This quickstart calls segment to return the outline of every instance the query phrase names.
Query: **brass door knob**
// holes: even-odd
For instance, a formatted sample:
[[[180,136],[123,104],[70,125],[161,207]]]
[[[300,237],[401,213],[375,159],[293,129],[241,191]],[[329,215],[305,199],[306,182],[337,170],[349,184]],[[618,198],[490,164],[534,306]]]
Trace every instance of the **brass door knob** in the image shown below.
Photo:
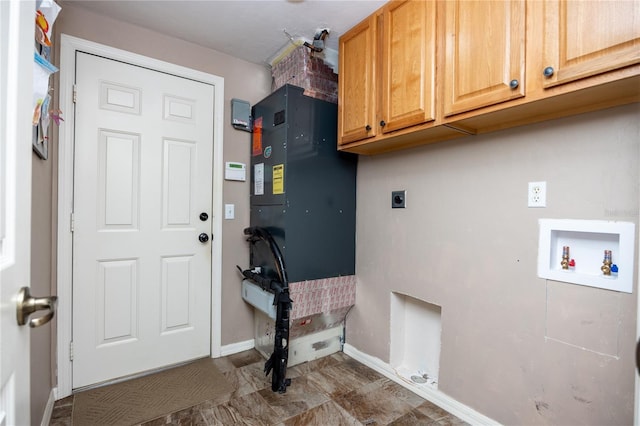
[[[17,321],[20,326],[27,324],[28,317],[34,312],[47,310],[49,312],[44,316],[34,319],[28,321],[28,325],[32,328],[40,326],[47,323],[54,317],[57,301],[57,296],[53,296],[38,298],[31,296],[29,287],[22,287],[18,295],[17,306]]]

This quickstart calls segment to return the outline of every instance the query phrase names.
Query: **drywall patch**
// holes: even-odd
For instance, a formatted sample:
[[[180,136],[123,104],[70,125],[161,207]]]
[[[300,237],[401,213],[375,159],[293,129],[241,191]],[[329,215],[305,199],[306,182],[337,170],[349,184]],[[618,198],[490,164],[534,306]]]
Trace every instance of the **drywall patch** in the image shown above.
[[[621,293],[552,281],[547,281],[546,338],[603,355],[618,357],[619,326],[620,320]]]

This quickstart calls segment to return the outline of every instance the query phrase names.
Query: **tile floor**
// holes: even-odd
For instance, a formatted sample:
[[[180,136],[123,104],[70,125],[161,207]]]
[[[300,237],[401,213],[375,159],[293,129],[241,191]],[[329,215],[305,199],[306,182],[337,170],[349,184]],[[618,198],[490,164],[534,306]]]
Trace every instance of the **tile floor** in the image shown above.
[[[284,394],[271,392],[271,377],[265,377],[263,370],[265,360],[254,349],[214,360],[217,366],[234,388],[234,392],[190,408],[146,422],[143,426],[170,425],[319,425],[466,425],[462,420],[418,396],[348,356],[340,353],[289,368],[287,376],[293,382]],[[55,403],[50,426],[72,425],[71,418],[73,395]]]

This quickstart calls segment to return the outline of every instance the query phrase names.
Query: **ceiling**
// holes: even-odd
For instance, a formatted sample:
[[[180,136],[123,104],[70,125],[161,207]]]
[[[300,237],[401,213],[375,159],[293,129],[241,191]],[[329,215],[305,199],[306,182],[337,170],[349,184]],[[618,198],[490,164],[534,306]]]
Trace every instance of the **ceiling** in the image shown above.
[[[373,0],[183,0],[152,0],[148,1],[122,0],[58,0],[60,6],[71,5],[90,10],[99,14],[147,28],[177,38],[210,48],[253,63],[268,65],[295,42],[299,44],[305,41],[312,42],[319,30],[328,29],[330,34],[324,39],[324,51],[319,54],[335,67],[339,36],[383,5],[387,1]]]

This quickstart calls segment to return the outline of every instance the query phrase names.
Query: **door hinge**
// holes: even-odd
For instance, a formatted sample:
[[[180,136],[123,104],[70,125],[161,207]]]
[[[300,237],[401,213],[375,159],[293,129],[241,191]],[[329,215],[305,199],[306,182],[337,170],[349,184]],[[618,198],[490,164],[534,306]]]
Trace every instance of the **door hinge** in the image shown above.
[[[73,93],[72,100],[74,104],[77,102],[77,87],[74,83],[73,88]]]
[[[74,233],[74,227],[75,223],[74,217],[74,213],[72,212],[70,216],[70,232]]]
[[[73,361],[74,359],[74,353],[73,349],[74,349],[73,345],[73,341],[70,341],[69,346],[69,357],[70,361]]]

